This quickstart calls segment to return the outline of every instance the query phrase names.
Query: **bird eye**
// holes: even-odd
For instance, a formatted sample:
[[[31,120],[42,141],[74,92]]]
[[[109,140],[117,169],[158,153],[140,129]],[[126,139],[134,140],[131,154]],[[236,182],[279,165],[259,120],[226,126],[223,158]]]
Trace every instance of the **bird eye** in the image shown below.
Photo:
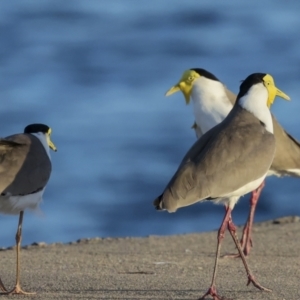
[[[189,76],[188,79],[188,81],[192,81],[193,80],[193,76]]]

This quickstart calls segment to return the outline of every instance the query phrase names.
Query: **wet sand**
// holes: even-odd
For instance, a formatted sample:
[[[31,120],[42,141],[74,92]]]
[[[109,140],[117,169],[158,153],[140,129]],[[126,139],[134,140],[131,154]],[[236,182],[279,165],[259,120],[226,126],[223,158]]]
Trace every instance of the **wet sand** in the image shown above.
[[[108,238],[84,239],[68,244],[54,244],[46,245],[42,243],[23,247],[21,255],[21,282],[24,290],[37,292],[36,296],[0,296],[1,299],[78,299],[196,299],[203,295],[207,290],[211,281],[216,243],[216,232],[161,237],[153,236],[142,238]],[[245,271],[240,259],[224,258],[220,259],[217,281],[218,293],[228,299],[260,299],[279,299],[284,300],[300,299],[300,217],[288,217],[254,225],[254,247],[248,260],[251,269],[255,276],[262,285],[273,290],[272,293],[258,291],[253,285],[246,286],[247,280]],[[11,249],[1,249],[0,254],[0,275],[6,287],[12,287],[15,279],[15,251]],[[221,254],[236,253],[230,234],[226,233]]]

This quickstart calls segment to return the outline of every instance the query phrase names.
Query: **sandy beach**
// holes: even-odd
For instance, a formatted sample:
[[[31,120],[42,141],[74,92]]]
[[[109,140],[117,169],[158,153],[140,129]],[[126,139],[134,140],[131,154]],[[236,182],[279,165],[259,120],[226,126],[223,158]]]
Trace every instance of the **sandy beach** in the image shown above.
[[[43,243],[23,247],[21,255],[21,279],[24,290],[37,292],[36,296],[2,296],[1,299],[22,298],[45,299],[197,299],[206,291],[210,284],[213,267],[216,242],[216,232],[159,237],[153,236],[142,238],[107,238],[83,239],[67,244],[53,244],[47,245]],[[224,299],[281,299],[291,300],[300,298],[300,217],[287,217],[272,221],[256,224],[254,228],[254,247],[248,259],[251,270],[262,285],[272,289],[272,293],[262,292],[251,286],[246,286],[247,280],[241,259],[221,258],[217,280],[217,289]],[[15,252],[12,248],[0,251],[1,268],[0,273],[4,284],[8,287],[12,287],[15,279]],[[227,232],[222,249],[222,255],[236,252],[230,236]]]

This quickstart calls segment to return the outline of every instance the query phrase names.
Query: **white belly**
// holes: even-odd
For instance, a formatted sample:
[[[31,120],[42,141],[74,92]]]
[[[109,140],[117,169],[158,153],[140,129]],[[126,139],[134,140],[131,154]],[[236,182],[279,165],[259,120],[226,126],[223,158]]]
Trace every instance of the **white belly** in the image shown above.
[[[228,198],[231,197],[237,197],[242,196],[258,188],[265,178],[266,176],[266,174],[260,178],[253,181],[230,193],[225,195],[220,196],[223,197]]]
[[[260,178],[251,182],[236,190],[228,194],[222,195],[221,195],[219,199],[213,200],[215,204],[221,204],[228,205],[232,210],[238,201],[240,197],[258,188],[265,178],[267,176],[265,175]]]
[[[0,212],[6,214],[18,214],[26,209],[35,210],[37,210],[40,203],[41,203],[43,194],[45,189],[44,187],[44,189],[36,193],[22,196],[10,196],[8,195],[4,196],[0,196]]]

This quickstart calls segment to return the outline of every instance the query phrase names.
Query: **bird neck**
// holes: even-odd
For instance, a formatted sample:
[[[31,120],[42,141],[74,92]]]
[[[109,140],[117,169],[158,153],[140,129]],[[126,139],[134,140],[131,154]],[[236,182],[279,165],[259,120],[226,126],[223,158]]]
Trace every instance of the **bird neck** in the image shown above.
[[[263,84],[257,84],[253,86],[252,86],[246,94],[238,100],[238,105],[245,109],[251,113],[258,119],[263,123],[267,131],[268,131],[273,134],[273,125],[271,113],[267,105],[268,94],[267,90]]]
[[[232,108],[233,106],[227,96],[225,90],[224,86],[221,82],[209,79],[202,76],[196,80],[193,85],[191,96],[193,102],[194,114],[197,125],[200,127],[203,134],[224,120]]]
[[[48,144],[47,139],[45,134],[41,132],[37,132],[39,133],[30,133],[39,139],[45,149],[46,152],[50,160],[51,160],[50,151],[49,145]]]

